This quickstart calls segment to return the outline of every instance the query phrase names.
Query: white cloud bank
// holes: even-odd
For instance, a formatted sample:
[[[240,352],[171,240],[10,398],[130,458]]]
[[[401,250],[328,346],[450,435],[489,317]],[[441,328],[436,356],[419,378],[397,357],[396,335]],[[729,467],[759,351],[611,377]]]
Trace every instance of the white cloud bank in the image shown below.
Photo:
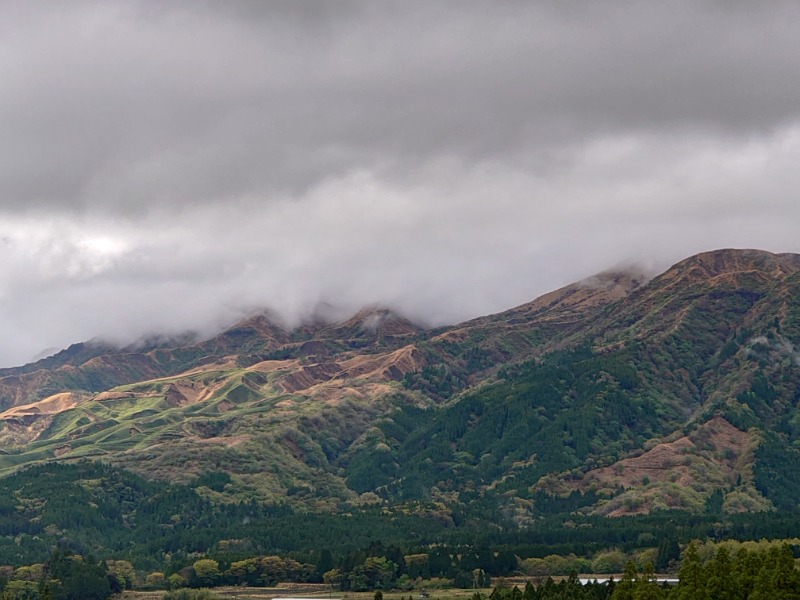
[[[754,6],[735,3],[618,3],[600,11],[594,4],[526,3],[269,3],[112,3],[79,3],[6,3],[0,10],[2,96],[0,102],[0,229],[0,364],[21,364],[42,349],[100,336],[123,342],[146,334],[215,329],[256,307],[270,307],[297,321],[322,300],[353,310],[367,303],[385,303],[429,324],[451,322],[506,308],[606,268],[634,261],[656,270],[698,251],[726,246],[799,252],[800,52],[796,42],[800,11],[793,2]]]

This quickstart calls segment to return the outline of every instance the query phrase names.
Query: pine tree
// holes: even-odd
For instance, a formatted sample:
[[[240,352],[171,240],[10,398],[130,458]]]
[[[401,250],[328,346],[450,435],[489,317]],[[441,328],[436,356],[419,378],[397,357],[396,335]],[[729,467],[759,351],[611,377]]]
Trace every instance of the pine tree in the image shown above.
[[[659,588],[655,580],[654,569],[652,563],[648,563],[640,577],[638,577],[634,588],[634,600],[658,600],[663,598],[663,590]]]
[[[724,547],[720,547],[713,561],[708,565],[707,574],[706,589],[709,597],[715,600],[736,600],[736,592],[733,579],[732,564],[728,550]]]
[[[704,570],[699,557],[695,543],[693,541],[689,546],[683,559],[679,573],[679,584],[676,589],[676,596],[677,600],[709,600],[705,588],[705,577]]]
[[[612,596],[612,600],[635,600],[634,592],[636,585],[636,578],[637,574],[635,566],[630,560],[626,565],[623,576],[617,585]]]

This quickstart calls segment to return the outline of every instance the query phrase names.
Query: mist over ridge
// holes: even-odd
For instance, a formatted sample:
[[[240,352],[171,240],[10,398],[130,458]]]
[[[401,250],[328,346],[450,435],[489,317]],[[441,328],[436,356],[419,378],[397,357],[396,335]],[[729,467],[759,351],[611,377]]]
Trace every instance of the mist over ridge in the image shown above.
[[[800,128],[800,54],[796,41],[800,8],[788,1],[754,6],[726,2],[614,4],[601,11],[591,3],[450,3],[337,3],[335,7],[311,11],[295,3],[171,3],[168,7],[133,1],[108,4],[90,2],[5,3],[0,9],[4,87],[0,148],[0,365],[22,364],[44,350],[98,337],[123,344],[151,335],[211,334],[255,311],[270,307],[289,324],[300,323],[324,302],[336,306],[343,318],[370,304],[386,305],[426,326],[453,323],[506,309],[618,265],[636,264],[653,274],[698,251],[730,247],[798,252]]]

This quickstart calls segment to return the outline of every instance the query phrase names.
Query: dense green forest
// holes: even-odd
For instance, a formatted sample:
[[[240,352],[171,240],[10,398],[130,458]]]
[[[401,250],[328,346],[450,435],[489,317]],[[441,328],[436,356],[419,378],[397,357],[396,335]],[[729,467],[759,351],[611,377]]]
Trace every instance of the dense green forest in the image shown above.
[[[624,350],[602,355],[584,346],[501,368],[495,381],[463,394],[434,412],[404,404],[377,421],[369,443],[358,446],[344,465],[347,485],[356,491],[374,493],[388,502],[429,499],[443,492],[457,492],[460,504],[507,505],[507,498],[534,500],[531,512],[538,515],[567,511],[565,503],[548,501],[535,486],[547,474],[581,473],[618,461],[644,445],[646,441],[661,438],[678,428],[690,433],[693,427],[685,425],[686,406],[678,400],[679,390],[651,371],[654,364],[675,365],[691,365],[698,383],[717,376],[713,369],[730,359],[721,341],[701,352],[702,344],[670,338],[656,348],[637,343]],[[770,353],[749,352],[740,370],[752,372],[752,379],[735,399],[711,403],[704,412],[705,419],[717,414],[744,431],[763,427],[768,431],[753,458],[753,492],[783,511],[796,509],[800,491],[800,449],[795,441],[800,430],[800,419],[794,406],[800,395],[800,373],[793,362],[776,362]],[[742,484],[741,477],[721,491],[712,481],[725,478],[715,472],[702,487],[706,502],[717,491],[736,493]],[[596,505],[600,497],[588,492],[570,499],[570,510]],[[749,339],[753,333],[745,329],[732,332],[729,342],[735,350],[739,341]],[[717,469],[719,456],[711,453],[705,468]],[[648,486],[646,482],[628,493],[641,495]],[[682,509],[703,510],[703,505],[683,504]],[[700,441],[700,455],[707,441]],[[695,400],[692,411],[701,407]],[[702,388],[694,393],[703,397]]]
[[[43,574],[68,568],[87,571],[81,580],[109,580],[111,591],[133,585],[146,586],[272,585],[281,581],[326,582],[347,591],[386,588],[411,589],[422,580],[443,579],[460,588],[487,587],[492,580],[520,573],[538,577],[576,572],[619,573],[629,561],[642,571],[677,572],[681,551],[692,540],[748,540],[796,538],[799,515],[790,511],[729,515],[709,510],[702,514],[671,511],[612,519],[569,513],[580,499],[550,498],[551,512],[527,527],[503,526],[494,513],[481,514],[482,505],[474,504],[472,512],[449,513],[435,503],[410,502],[392,509],[380,505],[340,514],[299,513],[287,506],[254,503],[214,504],[191,487],[152,482],[130,473],[89,461],[73,465],[51,464],[27,469],[0,481],[0,564],[8,565],[1,574],[12,588],[31,589],[42,582]],[[206,477],[202,483],[214,486],[214,477]],[[68,588],[69,580],[54,576]]]
[[[514,491],[517,497],[529,498],[531,485],[545,474],[579,467],[593,452],[600,462],[611,463],[643,441],[662,433],[657,406],[643,393],[631,355],[596,356],[588,348],[550,355],[546,361],[530,361],[502,370],[499,382],[482,387],[432,415],[427,411],[407,407],[390,415],[379,424],[387,441],[396,448],[391,460],[369,448],[353,456],[348,466],[348,485],[358,491],[375,491],[391,498],[422,498],[435,486],[439,489],[458,489],[470,499],[469,492],[511,470],[513,464],[537,457],[531,464],[514,470],[495,490],[500,493]]]
[[[177,565],[196,554],[227,554],[234,558],[247,554],[286,554],[315,565],[323,548],[342,558],[377,543],[400,547],[405,554],[433,546],[454,548],[487,546],[497,551],[507,550],[524,559],[557,554],[587,556],[612,546],[626,552],[658,545],[657,539],[684,544],[693,539],[783,539],[797,536],[798,514],[790,511],[727,515],[710,510],[698,515],[675,510],[612,519],[571,513],[581,497],[554,498],[543,495],[539,500],[551,510],[523,529],[504,521],[493,504],[473,504],[469,510],[453,511],[434,502],[409,502],[391,509],[380,504],[340,513],[305,513],[280,504],[240,503],[213,503],[192,487],[150,481],[125,471],[89,461],[71,465],[54,463],[28,469],[0,480],[0,564],[19,565],[43,561],[55,545],[86,555],[129,560],[144,568],[164,565],[165,557]],[[452,577],[458,564],[430,574]],[[489,563],[479,565],[492,574],[503,574],[503,570]]]

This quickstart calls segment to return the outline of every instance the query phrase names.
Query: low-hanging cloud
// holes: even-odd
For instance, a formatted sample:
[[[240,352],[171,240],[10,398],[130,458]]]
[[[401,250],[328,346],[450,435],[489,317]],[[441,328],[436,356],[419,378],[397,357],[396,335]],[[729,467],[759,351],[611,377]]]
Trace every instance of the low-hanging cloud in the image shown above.
[[[425,323],[439,324],[497,311],[616,264],[637,262],[656,270],[697,251],[734,246],[798,252],[800,128],[800,53],[795,40],[800,10],[794,3],[614,3],[610,4],[417,2],[304,4],[294,2],[164,3],[145,2],[6,3],[0,10],[0,70],[4,82],[0,115],[0,322],[6,334],[0,348],[0,364],[21,363],[43,349],[98,336],[123,343],[147,334],[196,330],[207,334],[256,308],[271,307],[294,324],[324,301],[352,311],[367,303],[386,303]]]

